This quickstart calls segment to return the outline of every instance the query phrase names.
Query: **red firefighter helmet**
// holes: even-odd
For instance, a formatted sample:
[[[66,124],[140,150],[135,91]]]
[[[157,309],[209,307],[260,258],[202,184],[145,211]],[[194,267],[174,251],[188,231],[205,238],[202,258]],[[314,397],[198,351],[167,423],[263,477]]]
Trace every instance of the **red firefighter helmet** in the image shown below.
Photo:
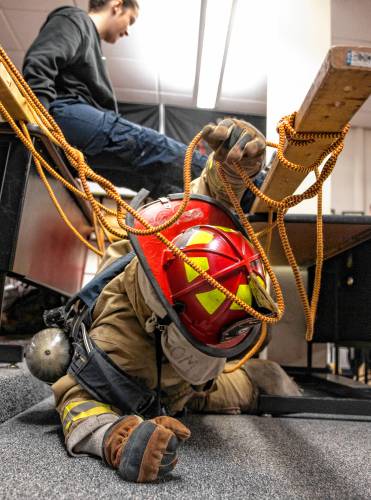
[[[175,256],[170,250],[165,250],[162,265],[166,274],[171,292],[171,301],[177,308],[180,319],[189,332],[201,343],[223,348],[232,347],[240,343],[252,329],[252,325],[258,322],[239,305],[229,299],[218,289],[213,287],[192,268],[179,257]],[[244,302],[253,307],[257,307],[250,283],[251,272],[254,272],[261,285],[266,286],[263,269],[259,254],[247,239],[239,232],[230,228],[221,226],[200,225],[189,228],[173,239],[173,243],[185,253],[188,258],[220,283]]]
[[[258,340],[260,331],[260,322],[250,315],[236,303],[226,298],[223,293],[209,285],[194,269],[172,253],[155,235],[145,236],[130,234],[130,239],[141,264],[160,301],[167,311],[170,321],[174,322],[185,338],[195,347],[206,354],[217,357],[230,357],[235,356],[247,350]],[[266,286],[263,268],[259,254],[243,234],[244,231],[238,219],[225,207],[209,197],[193,194],[186,210],[175,224],[161,232],[205,271],[238,297],[255,309],[259,309],[254,297],[251,280],[251,276],[263,290]],[[141,215],[153,225],[158,225],[169,219],[177,210],[182,200],[182,195],[171,195],[144,206],[140,210]],[[126,221],[135,228],[143,228],[142,224],[129,215]],[[265,314],[270,311],[262,310]]]

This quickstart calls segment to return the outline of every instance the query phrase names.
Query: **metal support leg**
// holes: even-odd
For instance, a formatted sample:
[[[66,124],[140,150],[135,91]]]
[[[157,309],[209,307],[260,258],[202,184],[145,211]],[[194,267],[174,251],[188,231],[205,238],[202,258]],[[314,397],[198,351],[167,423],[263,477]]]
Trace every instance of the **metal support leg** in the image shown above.
[[[307,342],[307,374],[310,375],[312,371],[312,361],[313,355],[312,357],[313,351],[313,342]]]
[[[335,365],[334,369],[335,373],[333,374],[338,375],[339,375],[339,348],[335,343]]]
[[[364,381],[366,385],[367,383],[368,385],[368,371],[369,367],[368,363],[369,357],[369,351],[370,350],[366,349],[363,351],[364,357],[365,375]]]
[[[5,283],[6,273],[0,271],[0,336],[2,331],[1,325],[2,321],[2,313],[3,303],[4,293]]]

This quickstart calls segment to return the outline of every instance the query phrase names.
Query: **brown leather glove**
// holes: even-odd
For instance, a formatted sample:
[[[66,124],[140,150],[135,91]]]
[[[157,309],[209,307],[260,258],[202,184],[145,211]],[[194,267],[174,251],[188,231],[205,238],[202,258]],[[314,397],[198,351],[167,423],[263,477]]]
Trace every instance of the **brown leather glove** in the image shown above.
[[[103,456],[107,464],[118,470],[122,478],[128,481],[141,482],[147,482],[154,481],[173,470],[177,462],[177,449],[180,443],[190,437],[190,430],[177,420],[171,417],[161,416],[145,421],[139,416],[133,415],[124,417],[112,425],[107,431],[103,440]]]
[[[249,123],[244,121],[230,118],[226,118],[217,125],[211,124],[206,125],[202,130],[202,137],[214,151],[214,159],[221,162],[225,165],[232,167],[235,162],[239,163],[247,172],[250,177],[255,176],[261,169],[264,164],[265,158],[265,149],[266,145],[264,135]]]

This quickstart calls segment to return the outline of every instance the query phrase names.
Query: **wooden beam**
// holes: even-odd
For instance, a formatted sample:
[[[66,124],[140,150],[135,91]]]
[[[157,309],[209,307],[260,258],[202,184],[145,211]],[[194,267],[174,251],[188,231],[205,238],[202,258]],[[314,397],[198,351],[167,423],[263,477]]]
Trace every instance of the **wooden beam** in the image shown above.
[[[370,95],[371,91],[371,47],[349,47],[337,46],[330,49],[296,117],[295,129],[300,132],[340,132]],[[275,158],[261,189],[268,196],[276,200],[280,200],[286,196],[294,193],[306,176],[306,174],[289,170],[285,167]],[[305,147],[300,147],[288,144],[285,149],[285,157],[293,162],[309,167],[332,141],[324,139]],[[252,207],[252,213],[267,212],[267,206],[257,198]],[[287,110],[288,114],[295,110]]]
[[[6,69],[4,65],[0,62],[0,100],[14,120],[22,120],[32,124],[36,124],[35,118],[31,109],[22,95],[11,76]]]

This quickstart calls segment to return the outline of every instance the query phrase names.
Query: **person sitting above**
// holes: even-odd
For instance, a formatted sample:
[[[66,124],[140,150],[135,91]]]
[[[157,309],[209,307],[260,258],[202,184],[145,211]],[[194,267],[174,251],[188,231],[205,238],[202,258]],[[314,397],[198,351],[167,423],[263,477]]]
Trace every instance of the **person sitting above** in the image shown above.
[[[101,40],[114,45],[121,37],[129,36],[129,30],[139,15],[139,4],[137,0],[90,0],[88,13],[74,6],[61,7],[50,13],[40,32],[26,53],[23,66],[23,72],[25,79],[41,102],[50,112],[70,143],[86,154],[94,169],[117,185],[127,187],[137,191],[143,187],[150,191],[152,198],[183,190],[182,184],[183,164],[186,146],[152,129],[134,124],[120,115],[101,46]],[[199,177],[208,157],[195,151],[192,161],[192,178]]]

